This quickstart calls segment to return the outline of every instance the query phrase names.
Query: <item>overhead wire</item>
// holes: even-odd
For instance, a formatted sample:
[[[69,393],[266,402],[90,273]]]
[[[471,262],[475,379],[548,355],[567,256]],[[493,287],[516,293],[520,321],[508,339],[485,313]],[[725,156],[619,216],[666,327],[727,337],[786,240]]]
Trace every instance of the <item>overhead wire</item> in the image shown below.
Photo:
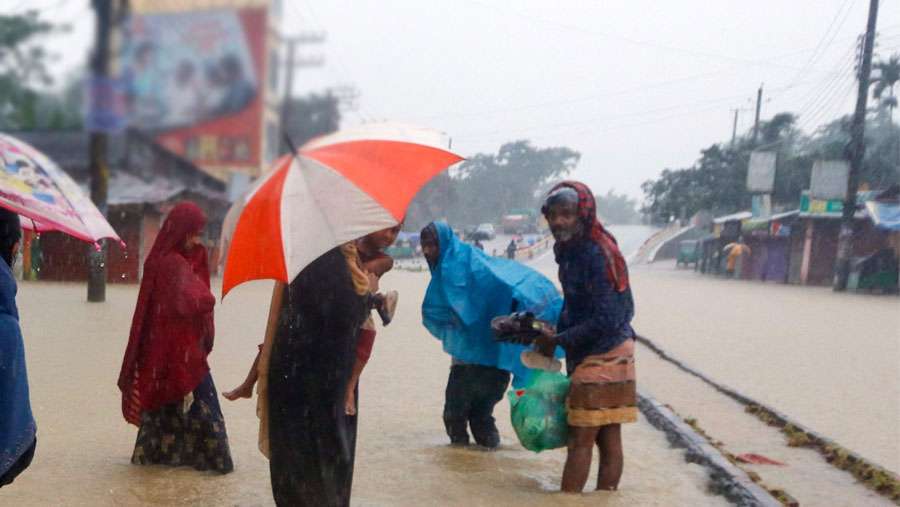
[[[789,87],[799,80],[808,70],[813,65],[822,57],[829,46],[833,43],[834,39],[846,20],[850,12],[855,4],[855,0],[844,0],[832,19],[831,23],[823,34],[816,48],[810,56],[810,57],[792,81]],[[824,41],[828,38],[829,34],[840,16],[845,6],[849,5],[840,22],[832,35],[830,40],[823,46]],[[822,51],[818,51],[821,47]]]
[[[296,22],[298,26],[310,26],[317,31],[325,33],[322,25],[311,15],[304,15],[300,10],[296,2],[285,2],[288,6],[287,12]],[[367,111],[364,105],[360,101],[357,108],[349,108],[364,124],[374,120],[374,115]],[[334,67],[326,61],[323,70],[332,77],[335,83],[345,82],[347,80],[338,75]],[[329,48],[327,43],[324,45],[326,50]]]
[[[343,72],[353,84],[357,81],[337,49],[332,44],[325,44],[325,48]],[[387,116],[370,100],[364,101],[359,97],[359,109],[364,109],[368,111],[367,114],[375,121],[387,121]],[[318,14],[314,7],[309,2],[303,1],[301,3],[307,10],[310,18],[314,20],[316,24],[322,27],[322,25],[318,20]]]
[[[801,123],[805,122],[807,113],[820,106],[824,97],[831,97],[835,88],[840,87],[842,79],[852,78],[852,69],[855,62],[855,52],[856,46],[855,44],[848,47],[837,60],[828,79],[824,80],[819,87],[813,90],[799,98],[803,105],[797,109],[795,113],[800,119]]]
[[[566,135],[576,135],[587,132],[598,132],[664,122],[670,120],[720,108],[725,103],[732,102],[738,98],[752,99],[750,93],[737,96],[721,97],[717,99],[707,100],[697,103],[689,103],[667,108],[660,108],[639,113],[630,113],[626,114],[600,117],[589,120],[584,120],[524,129],[514,129],[498,130],[481,134],[456,136],[461,140],[488,141],[508,140],[530,131],[553,129],[551,131],[527,137],[542,138],[557,135],[565,128],[594,123],[601,123],[611,118],[626,116],[631,117],[662,112],[666,110],[688,108],[686,111],[677,112],[634,122],[619,122],[566,133]],[[503,136],[491,136],[501,132],[510,132]],[[696,104],[706,104],[706,107],[692,107]]]
[[[737,62],[747,65],[765,65],[794,70],[798,67],[774,64],[764,61],[752,60],[709,52],[639,40],[559,22],[514,11],[476,0],[465,0],[469,3],[508,15],[525,19],[538,23],[553,26],[572,31],[595,35],[618,40],[635,45],[711,58]]]

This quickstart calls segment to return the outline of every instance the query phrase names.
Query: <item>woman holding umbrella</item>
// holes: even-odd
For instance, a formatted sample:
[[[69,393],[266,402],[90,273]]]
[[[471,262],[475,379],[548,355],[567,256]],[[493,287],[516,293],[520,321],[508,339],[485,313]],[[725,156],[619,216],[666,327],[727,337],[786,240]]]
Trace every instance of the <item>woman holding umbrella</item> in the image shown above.
[[[349,505],[355,446],[355,416],[348,416],[344,400],[356,357],[359,328],[368,312],[367,294],[377,292],[377,282],[364,274],[353,240],[400,223],[413,197],[428,180],[462,158],[446,150],[446,141],[439,132],[411,125],[380,123],[349,128],[312,140],[295,152],[281,158],[236,201],[224,220],[221,240],[224,268],[223,295],[244,281],[273,278],[282,284],[273,294],[269,323],[258,364],[260,433],[260,450],[269,457],[273,492],[278,505]]]
[[[264,346],[262,362],[267,363],[266,389],[261,394],[267,404],[268,446],[272,487],[276,505],[349,506],[356,446],[356,416],[345,414],[345,394],[354,369],[359,328],[368,313],[367,297],[377,288],[377,280],[361,271],[356,245],[352,242],[331,250],[306,267],[292,283],[284,289],[273,339]]]
[[[192,203],[181,203],[170,212],[145,262],[144,272],[129,339],[118,383],[123,395],[122,408],[126,421],[140,427],[131,463],[140,464],[164,464],[172,466],[191,466],[199,470],[213,470],[222,474],[231,472],[233,468],[224,422],[206,359],[212,350],[214,335],[213,314],[215,299],[211,292],[206,248],[200,243],[199,236],[207,223],[203,212]]]

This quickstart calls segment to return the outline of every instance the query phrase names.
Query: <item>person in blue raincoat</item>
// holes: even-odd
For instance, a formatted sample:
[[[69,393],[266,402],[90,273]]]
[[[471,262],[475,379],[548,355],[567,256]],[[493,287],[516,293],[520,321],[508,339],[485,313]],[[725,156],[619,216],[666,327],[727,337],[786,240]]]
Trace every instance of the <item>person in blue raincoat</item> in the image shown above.
[[[0,207],[0,293],[0,488],[9,484],[31,463],[36,448],[36,426],[30,405],[23,338],[21,333],[16,302],[17,285],[11,268],[18,249],[21,232],[18,215]]]
[[[493,416],[493,408],[503,397],[512,373],[514,387],[525,386],[531,371],[522,364],[520,355],[528,347],[493,340],[490,324],[492,318],[516,311],[530,311],[540,318],[556,323],[563,301],[554,284],[535,270],[516,262],[488,256],[481,250],[460,241],[446,223],[432,222],[421,232],[421,245],[432,275],[422,306],[423,323],[430,333],[442,341],[444,351],[451,356],[451,369],[445,394],[444,423],[452,444],[469,444],[469,426],[476,443],[492,449],[499,445],[499,435]]]

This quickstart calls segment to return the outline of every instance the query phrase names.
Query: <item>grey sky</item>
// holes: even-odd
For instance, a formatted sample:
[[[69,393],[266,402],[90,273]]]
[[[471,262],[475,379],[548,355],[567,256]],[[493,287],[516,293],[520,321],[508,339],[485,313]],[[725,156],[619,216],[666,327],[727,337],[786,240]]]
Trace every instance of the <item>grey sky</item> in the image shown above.
[[[855,98],[853,71],[856,37],[864,31],[868,0],[764,0],[749,2],[714,0],[649,1],[501,0],[393,0],[389,2],[285,0],[282,25],[288,35],[310,29],[327,31],[327,43],[302,48],[305,53],[325,55],[325,68],[298,70],[296,94],[353,82],[361,92],[361,108],[344,116],[347,124],[376,119],[421,123],[451,134],[454,150],[464,155],[494,151],[504,142],[527,137],[539,146],[566,145],[584,154],[575,176],[586,181],[599,194],[612,188],[640,197],[640,183],[667,168],[690,166],[703,146],[730,139],[734,108],[741,108],[738,132],[751,128],[756,89],[764,82],[763,120],[781,111],[801,112],[801,126],[806,130],[851,111]],[[52,47],[64,55],[59,72],[83,63],[90,42],[93,22],[88,0],[29,0],[25,4],[41,8],[50,20],[75,22],[73,33],[53,38]],[[879,17],[879,55],[900,51],[900,1],[882,1]],[[2,6],[19,4],[22,0],[0,0]]]

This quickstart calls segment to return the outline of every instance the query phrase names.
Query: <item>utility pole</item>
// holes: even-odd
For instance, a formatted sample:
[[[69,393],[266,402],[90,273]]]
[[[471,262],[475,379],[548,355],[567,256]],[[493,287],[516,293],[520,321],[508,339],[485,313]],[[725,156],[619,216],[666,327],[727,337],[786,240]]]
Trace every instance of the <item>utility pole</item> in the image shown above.
[[[91,199],[105,218],[108,210],[107,204],[109,172],[107,157],[108,138],[106,132],[94,131],[90,133],[89,146],[89,163],[91,179],[90,185]],[[113,12],[113,0],[91,0],[96,14],[95,46],[91,61],[92,77],[97,80],[106,80],[109,76],[109,59]],[[106,262],[107,258],[106,239],[99,240],[100,249],[91,249],[88,255],[88,291],[87,298],[89,302],[105,302],[107,270]]]
[[[334,96],[338,101],[338,107],[343,112],[356,110],[359,106],[358,100],[361,94],[354,84],[337,85],[329,89],[328,92]]]
[[[733,148],[736,141],[736,134],[738,121],[738,117],[740,109],[741,108],[734,108],[734,113],[733,130],[731,143],[731,147]]]
[[[294,71],[298,68],[305,67],[321,67],[324,63],[324,58],[320,56],[314,57],[296,58],[295,53],[297,44],[321,43],[325,41],[325,33],[308,33],[293,37],[282,39],[282,43],[287,45],[287,58],[283,66],[285,70],[285,78],[283,96],[280,117],[280,122],[282,131],[286,132],[289,124],[290,114],[290,104],[292,97]]]
[[[864,139],[865,118],[870,81],[878,6],[878,0],[870,0],[869,13],[866,32],[863,41],[863,46],[861,62],[859,66],[858,82],[858,96],[851,129],[851,139],[848,151],[850,166],[848,178],[848,191],[844,202],[838,246],[833,291],[845,291],[849,274],[849,258],[859,179],[859,174],[862,164],[865,150]]]
[[[753,139],[754,147],[757,141],[758,136],[760,117],[762,98],[763,89],[763,85],[761,84],[758,90],[755,119]]]

